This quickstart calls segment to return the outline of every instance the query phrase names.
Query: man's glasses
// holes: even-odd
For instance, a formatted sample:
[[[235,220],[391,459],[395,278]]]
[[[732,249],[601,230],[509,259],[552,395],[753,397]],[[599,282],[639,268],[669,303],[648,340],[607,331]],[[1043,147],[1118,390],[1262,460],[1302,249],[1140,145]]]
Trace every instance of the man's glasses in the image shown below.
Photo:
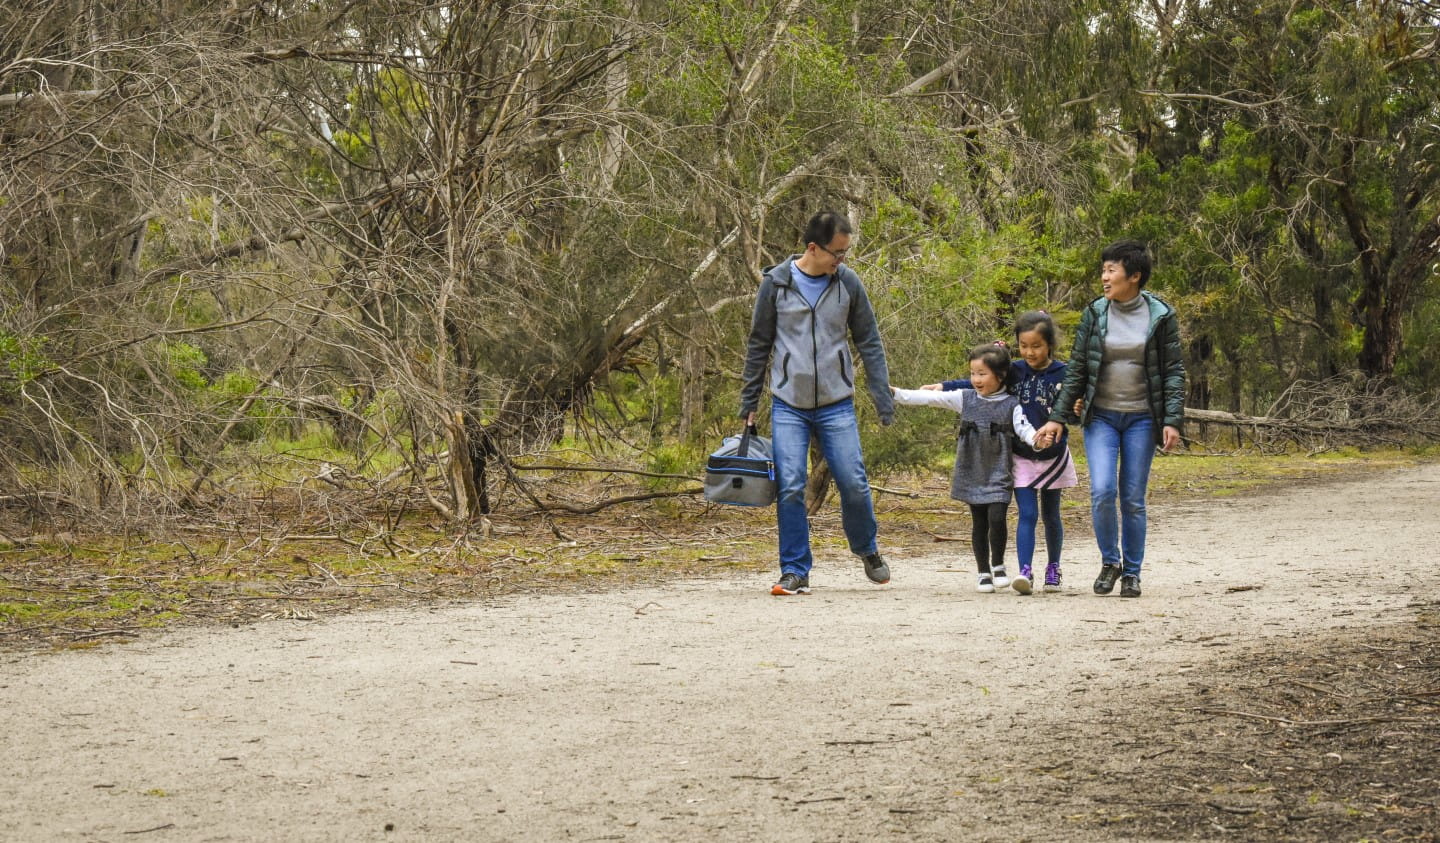
[[[817,247],[834,258],[838,261],[844,261],[848,254],[849,248],[836,251],[831,250],[825,246],[815,243]]]

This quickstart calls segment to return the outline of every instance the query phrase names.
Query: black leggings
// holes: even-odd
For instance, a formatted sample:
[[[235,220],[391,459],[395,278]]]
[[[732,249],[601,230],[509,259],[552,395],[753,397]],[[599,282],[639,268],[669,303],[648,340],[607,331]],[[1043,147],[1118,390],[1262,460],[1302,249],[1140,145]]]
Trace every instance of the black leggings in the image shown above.
[[[1007,526],[1006,522],[1009,501],[998,503],[969,505],[972,518],[972,543],[978,572],[982,574],[989,573],[994,568],[1002,568],[1007,538]]]

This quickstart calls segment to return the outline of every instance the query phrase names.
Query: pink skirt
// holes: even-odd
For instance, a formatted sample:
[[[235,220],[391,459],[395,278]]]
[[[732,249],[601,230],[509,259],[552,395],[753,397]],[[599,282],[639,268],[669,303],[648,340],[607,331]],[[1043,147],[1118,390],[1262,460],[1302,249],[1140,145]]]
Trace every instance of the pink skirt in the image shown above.
[[[1061,489],[1076,486],[1078,481],[1073,461],[1067,448],[1057,457],[1046,460],[1038,460],[1017,456],[1013,457],[1014,486],[1018,488]]]

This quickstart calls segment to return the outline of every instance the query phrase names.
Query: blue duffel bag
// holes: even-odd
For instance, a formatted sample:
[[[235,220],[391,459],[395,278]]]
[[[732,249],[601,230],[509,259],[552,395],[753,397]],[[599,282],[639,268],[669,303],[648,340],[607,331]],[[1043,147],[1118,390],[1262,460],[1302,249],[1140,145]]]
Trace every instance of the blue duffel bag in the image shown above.
[[[704,490],[704,498],[711,503],[746,506],[768,506],[776,501],[775,472],[770,439],[759,436],[755,425],[749,425],[741,435],[726,437],[720,448],[710,455],[707,462]]]

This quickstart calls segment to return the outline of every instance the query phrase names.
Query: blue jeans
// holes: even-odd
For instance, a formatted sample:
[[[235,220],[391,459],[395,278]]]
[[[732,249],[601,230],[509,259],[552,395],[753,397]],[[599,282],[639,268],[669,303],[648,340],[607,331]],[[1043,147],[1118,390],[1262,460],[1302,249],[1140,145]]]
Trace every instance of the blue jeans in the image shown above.
[[[1144,559],[1147,523],[1146,516],[1146,496],[1149,474],[1156,446],[1154,419],[1147,413],[1121,413],[1096,408],[1084,430],[1084,442],[1090,477],[1092,525],[1103,564],[1122,566],[1122,576],[1139,576]],[[1117,520],[1117,496],[1120,516]]]
[[[777,515],[781,572],[807,576],[813,564],[805,499],[808,453],[812,436],[817,439],[840,495],[843,527],[852,552],[861,556],[876,552],[877,525],[861,448],[853,399],[848,399],[814,409],[798,409],[775,398],[772,402],[771,430],[778,488]]]
[[[1048,563],[1059,564],[1063,545],[1063,527],[1060,514],[1061,489],[1041,489],[1017,487],[1014,491],[1019,516],[1017,524],[1016,539],[1017,558],[1022,570],[1031,568],[1035,543],[1036,523],[1043,517]]]

